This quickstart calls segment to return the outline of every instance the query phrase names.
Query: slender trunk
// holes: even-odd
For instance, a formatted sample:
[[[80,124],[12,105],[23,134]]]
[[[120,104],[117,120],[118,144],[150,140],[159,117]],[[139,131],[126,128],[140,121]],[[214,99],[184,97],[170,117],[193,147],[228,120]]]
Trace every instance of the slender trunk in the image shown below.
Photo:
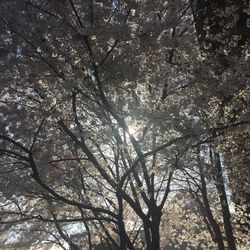
[[[233,231],[231,221],[231,216],[228,203],[223,176],[222,173],[222,169],[219,152],[214,154],[215,158],[215,167],[217,172],[216,177],[216,185],[217,191],[219,195],[220,203],[222,211],[223,217],[223,221],[225,232],[229,250],[236,250],[236,246],[235,241],[233,234]]]
[[[86,229],[87,233],[88,241],[89,250],[92,250],[94,248],[92,246],[91,233],[88,225],[87,222],[84,221],[84,225]]]
[[[72,250],[80,250],[80,249],[77,245],[73,243],[69,236],[66,234],[65,233],[62,229],[60,225],[61,224],[57,222],[57,217],[55,213],[54,215],[53,209],[51,205],[51,203],[49,200],[49,205],[50,205],[49,209],[53,219],[54,219],[54,223],[57,230],[59,234],[65,242],[69,245],[69,249]]]
[[[213,230],[214,235],[210,235],[215,238],[215,242],[218,246],[218,249],[220,250],[224,250],[225,248],[223,240],[223,236],[220,228],[219,225],[214,218],[210,208],[210,206],[206,195],[203,194],[206,192],[202,191],[203,195],[202,193],[203,198],[205,213],[210,224]]]
[[[144,222],[143,224],[144,226],[144,232],[145,240],[147,248],[147,250],[150,250],[151,246],[151,237],[149,228],[148,224]]]
[[[203,167],[202,169],[199,153],[200,153],[198,150],[197,154],[199,171],[200,172],[201,188],[202,199],[204,204],[205,214],[212,228],[213,232],[211,235],[217,245],[219,250],[224,250],[225,248],[223,238],[223,236],[220,228],[219,225],[214,218],[211,210],[207,194],[207,190],[206,181],[204,176]]]
[[[127,233],[125,227],[123,220],[124,219],[118,219],[118,225],[120,237],[120,250],[128,250],[126,249],[132,250],[136,250]]]
[[[114,247],[119,250],[119,248],[120,250],[119,245],[111,235],[105,226],[103,222],[104,221],[99,220],[98,223],[101,227],[101,228],[106,235],[106,237],[105,238],[108,243],[112,245],[112,247]],[[98,214],[96,212],[92,211],[94,215],[94,217],[95,215],[97,219],[98,218]],[[96,228],[98,231],[98,228],[94,222],[95,229]]]
[[[120,237],[120,250],[125,250],[126,248],[126,244],[124,236],[124,227],[123,222],[121,217],[118,222],[118,225]]]
[[[85,227],[87,234],[88,242],[89,250],[92,250],[93,249],[91,236],[91,232],[87,222],[85,221],[83,221],[83,223]],[[82,209],[79,209],[79,210],[81,214],[82,218],[84,218],[84,214]]]
[[[123,219],[123,203],[120,191],[118,190],[116,194],[118,202],[119,210],[118,220],[118,224],[120,240],[120,250],[124,250],[128,249],[131,250],[135,250],[135,249],[126,231]]]

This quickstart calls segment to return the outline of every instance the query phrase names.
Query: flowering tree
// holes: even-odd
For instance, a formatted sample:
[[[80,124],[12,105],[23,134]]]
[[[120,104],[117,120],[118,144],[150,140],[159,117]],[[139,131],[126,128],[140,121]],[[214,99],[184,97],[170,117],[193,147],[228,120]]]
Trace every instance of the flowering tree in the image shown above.
[[[207,83],[229,82],[234,76],[227,74],[218,78],[202,61],[192,22],[191,2],[185,1],[106,1],[40,0],[18,1],[12,0],[0,4],[1,14],[1,65],[4,69],[1,79],[1,130],[0,134],[1,174],[1,222],[4,233],[17,232],[7,239],[3,233],[3,246],[16,245],[17,249],[51,244],[57,244],[64,249],[95,249],[97,244],[116,249],[160,249],[162,216],[172,187],[172,180],[177,178],[176,172],[181,167],[179,163],[194,148],[211,143],[235,129],[248,124],[247,120],[241,118],[219,123],[213,121],[218,103],[212,87],[202,102],[199,98],[205,96]],[[214,103],[213,116],[208,115],[209,109]],[[200,69],[208,71],[208,78],[202,75]]]
[[[249,4],[245,1],[196,1],[193,6],[194,18],[196,21],[196,30],[198,34],[198,38],[202,52],[208,62],[216,61],[216,70],[214,71],[220,82],[218,94],[215,98],[216,114],[213,112],[213,123],[219,124],[243,120],[249,120],[247,109],[249,102],[249,95],[248,74],[243,68],[248,65],[249,51],[249,34],[250,29],[249,22],[250,13]],[[249,222],[247,218],[249,213],[249,191],[247,191],[248,182],[245,178],[249,169],[249,162],[247,154],[247,141],[241,138],[249,138],[249,126],[243,126],[219,142],[219,150],[225,159],[229,178],[229,184],[233,194],[233,198],[236,204],[236,211],[243,215],[238,221],[238,226],[241,233],[239,238],[245,239],[249,233]],[[229,236],[231,243],[233,237]]]

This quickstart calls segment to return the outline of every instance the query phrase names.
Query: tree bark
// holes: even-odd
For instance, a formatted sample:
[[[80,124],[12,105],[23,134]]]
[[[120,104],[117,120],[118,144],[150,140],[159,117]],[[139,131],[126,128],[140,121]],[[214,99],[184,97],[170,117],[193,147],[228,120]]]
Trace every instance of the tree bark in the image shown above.
[[[219,153],[215,152],[214,157],[215,155],[215,165],[217,173],[216,176],[216,185],[217,191],[219,195],[220,203],[222,211],[223,217],[223,223],[224,227],[229,250],[236,250],[236,246],[231,222],[231,216],[229,208],[225,187],[223,176],[222,174],[223,172],[221,164],[220,157]]]
[[[224,244],[223,237],[220,227],[216,220],[215,220],[211,210],[207,194],[207,188],[206,181],[204,176],[204,172],[201,164],[200,157],[200,152],[198,148],[197,154],[198,168],[199,168],[201,185],[201,192],[205,214],[213,231],[213,235],[211,235],[217,245],[219,250],[224,250],[225,248]]]

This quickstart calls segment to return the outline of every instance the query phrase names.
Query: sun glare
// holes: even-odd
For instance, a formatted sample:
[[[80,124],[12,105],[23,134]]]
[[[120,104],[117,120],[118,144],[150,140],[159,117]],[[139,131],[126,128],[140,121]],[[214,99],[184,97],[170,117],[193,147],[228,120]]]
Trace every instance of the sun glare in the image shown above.
[[[128,134],[135,135],[136,133],[136,129],[133,127],[129,127],[128,132],[130,133]]]

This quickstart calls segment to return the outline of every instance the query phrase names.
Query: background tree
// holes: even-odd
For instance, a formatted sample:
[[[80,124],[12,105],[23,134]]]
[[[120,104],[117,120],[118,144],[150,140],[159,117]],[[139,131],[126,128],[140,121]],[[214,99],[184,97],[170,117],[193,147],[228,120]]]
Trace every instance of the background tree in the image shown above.
[[[217,118],[218,123],[230,122],[243,119],[249,121],[249,114],[247,110],[249,103],[249,98],[247,93],[249,92],[249,74],[244,74],[243,68],[248,65],[249,51],[249,39],[250,29],[249,22],[250,18],[249,5],[248,1],[194,1],[193,10],[196,30],[203,55],[208,59],[205,60],[216,62],[216,76],[223,76],[224,80],[220,81],[220,96],[217,97],[220,103]],[[248,145],[237,136],[240,132],[241,138],[249,137],[248,126],[242,127],[238,132],[233,132],[235,138],[233,144],[234,150],[227,144],[230,141],[226,138],[223,144],[222,142],[220,148],[226,160],[227,169],[230,180],[230,186],[233,193],[233,198],[237,205],[237,210],[249,215],[249,197],[248,182],[245,177],[249,171],[249,163],[247,154],[242,155],[239,160],[240,152],[248,151]],[[249,222],[239,223],[242,232],[249,233]],[[228,84],[233,87],[228,88]],[[240,210],[244,207],[244,212]],[[240,182],[240,186],[236,184]]]

